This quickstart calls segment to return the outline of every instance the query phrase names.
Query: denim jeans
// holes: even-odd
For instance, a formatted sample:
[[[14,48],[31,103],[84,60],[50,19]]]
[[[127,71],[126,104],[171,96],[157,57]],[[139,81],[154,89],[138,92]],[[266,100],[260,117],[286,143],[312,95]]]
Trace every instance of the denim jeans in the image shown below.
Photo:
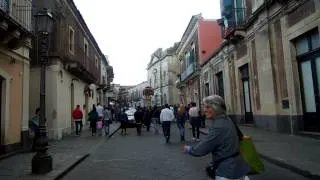
[[[163,121],[162,124],[163,131],[163,135],[167,138],[170,138],[170,132],[171,122],[169,121]]]
[[[76,122],[75,120],[76,131],[76,135],[79,135],[81,133],[83,125],[82,120],[77,120]]]
[[[179,130],[180,136],[184,136],[185,134],[185,122],[177,122],[177,126]]]

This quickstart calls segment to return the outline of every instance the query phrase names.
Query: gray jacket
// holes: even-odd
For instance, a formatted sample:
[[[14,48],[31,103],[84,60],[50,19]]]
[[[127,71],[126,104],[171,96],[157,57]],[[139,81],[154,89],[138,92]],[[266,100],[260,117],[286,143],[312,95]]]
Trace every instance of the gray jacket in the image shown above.
[[[215,160],[218,161],[223,158],[227,157],[239,152],[239,140],[236,129],[231,119],[223,115],[217,117],[212,123],[209,129],[209,133],[207,137],[202,141],[196,145],[191,148],[190,154],[194,156],[203,156],[211,152],[212,154],[212,162],[214,163]],[[228,158],[220,163],[217,168],[216,172],[216,176],[225,177],[225,178],[234,179],[240,178],[248,174],[250,168],[245,162],[240,155]]]

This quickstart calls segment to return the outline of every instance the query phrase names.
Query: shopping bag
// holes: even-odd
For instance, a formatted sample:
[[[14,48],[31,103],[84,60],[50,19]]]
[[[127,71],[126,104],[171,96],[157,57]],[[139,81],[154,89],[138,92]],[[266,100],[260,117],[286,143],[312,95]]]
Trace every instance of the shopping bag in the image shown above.
[[[243,158],[246,162],[251,168],[251,172],[249,172],[249,175],[259,174],[263,172],[264,170],[264,165],[260,158],[259,154],[257,152],[252,139],[250,138],[245,138],[240,141],[240,153]]]
[[[102,121],[98,121],[97,124],[97,129],[102,129],[103,125]]]

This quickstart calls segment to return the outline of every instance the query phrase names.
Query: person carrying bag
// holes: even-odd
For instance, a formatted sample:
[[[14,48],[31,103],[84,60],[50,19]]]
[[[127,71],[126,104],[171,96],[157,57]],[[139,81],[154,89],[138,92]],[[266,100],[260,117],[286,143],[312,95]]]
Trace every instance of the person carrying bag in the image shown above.
[[[248,152],[253,152],[248,145],[248,141],[249,139],[242,135],[241,131],[239,129],[231,119],[226,116],[226,106],[223,98],[217,95],[213,95],[205,98],[203,101],[207,120],[210,120],[211,124],[209,128],[209,133],[207,137],[194,146],[184,146],[183,151],[187,154],[194,156],[202,156],[212,153],[212,162],[206,169],[207,175],[216,180],[237,180],[250,179],[246,176],[254,172],[259,173],[263,171],[263,165],[261,161],[257,163],[257,158],[260,160],[258,156],[254,156],[256,159],[247,156]],[[253,164],[259,164],[258,166]]]

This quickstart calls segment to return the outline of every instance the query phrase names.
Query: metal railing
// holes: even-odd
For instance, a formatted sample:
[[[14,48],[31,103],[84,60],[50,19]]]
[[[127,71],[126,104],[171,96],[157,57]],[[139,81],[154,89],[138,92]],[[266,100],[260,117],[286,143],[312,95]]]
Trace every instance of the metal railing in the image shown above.
[[[0,0],[0,10],[1,10],[6,13],[19,24],[25,28],[26,30],[31,31],[31,27],[32,27],[31,23],[32,17],[32,1],[30,0]]]

